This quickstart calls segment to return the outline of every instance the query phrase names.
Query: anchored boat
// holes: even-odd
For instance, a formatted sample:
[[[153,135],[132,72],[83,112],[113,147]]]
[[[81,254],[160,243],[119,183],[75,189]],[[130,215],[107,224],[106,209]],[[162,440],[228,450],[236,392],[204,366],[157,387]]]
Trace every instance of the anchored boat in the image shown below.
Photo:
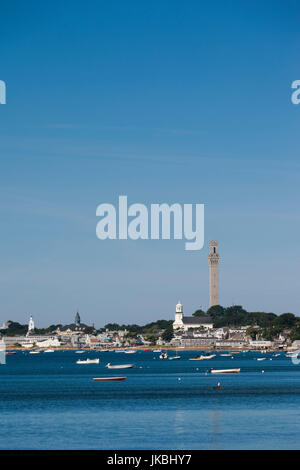
[[[110,363],[108,363],[105,367],[109,368],[110,369],[126,369],[133,368],[134,366],[134,364],[120,364],[114,365]]]
[[[200,360],[211,359],[217,355],[213,354],[211,355],[206,355],[196,356],[195,358],[191,358],[188,360]]]
[[[210,369],[209,372],[215,374],[232,373],[240,373],[241,368],[236,368],[238,369]]]
[[[81,360],[77,360],[76,363],[79,364],[99,364],[100,361],[99,358],[95,358],[97,359],[91,359]]]
[[[122,381],[126,379],[126,377],[101,377],[97,378],[93,378],[94,381]]]
[[[161,359],[167,359],[168,357],[168,356],[166,352],[162,352],[159,357]]]

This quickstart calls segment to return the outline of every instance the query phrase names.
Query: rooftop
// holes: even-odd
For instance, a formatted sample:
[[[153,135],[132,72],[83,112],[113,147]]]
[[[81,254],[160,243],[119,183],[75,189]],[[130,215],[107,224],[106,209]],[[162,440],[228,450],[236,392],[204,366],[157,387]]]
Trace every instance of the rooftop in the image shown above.
[[[193,316],[191,317],[183,317],[182,321],[183,321],[184,324],[212,324],[213,322],[212,318],[208,316]]]

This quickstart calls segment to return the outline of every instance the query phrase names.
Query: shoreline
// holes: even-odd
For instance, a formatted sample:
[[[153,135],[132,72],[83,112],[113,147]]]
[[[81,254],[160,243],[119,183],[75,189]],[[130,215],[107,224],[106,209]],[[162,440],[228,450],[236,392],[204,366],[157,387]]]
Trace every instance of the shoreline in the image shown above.
[[[88,352],[111,352],[123,350],[131,350],[149,352],[153,352],[153,350],[158,349],[162,351],[178,351],[176,352],[185,351],[219,351],[246,352],[250,351],[253,352],[257,351],[272,352],[281,352],[294,351],[289,347],[277,349],[271,348],[256,348],[252,349],[249,347],[235,347],[237,348],[229,347],[219,347],[215,348],[211,347],[204,347],[196,346],[182,347],[164,346],[166,347],[156,346],[150,348],[136,347],[112,348],[103,349],[99,348],[68,348],[54,347],[42,348],[8,347],[4,350],[7,352],[18,351],[37,351],[37,350],[42,352],[46,350],[51,349],[54,351],[79,351],[77,350]]]

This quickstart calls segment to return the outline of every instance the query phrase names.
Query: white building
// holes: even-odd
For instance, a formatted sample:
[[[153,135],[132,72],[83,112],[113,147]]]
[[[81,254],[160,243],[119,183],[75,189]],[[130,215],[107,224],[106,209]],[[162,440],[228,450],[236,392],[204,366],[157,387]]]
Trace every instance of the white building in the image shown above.
[[[260,348],[263,347],[272,347],[273,343],[272,341],[262,340],[253,340],[249,342],[249,345],[252,347]]]
[[[28,326],[28,329],[27,336],[31,334],[30,333],[34,331],[35,327],[34,322],[31,314],[30,316],[29,322]]]
[[[45,340],[36,342],[36,345],[41,348],[58,347],[61,345],[60,341],[56,338],[50,338]]]
[[[211,317],[207,316],[201,316],[203,317],[198,316],[186,317],[183,314],[183,307],[179,301],[176,307],[175,316],[175,320],[173,323],[173,330],[180,329],[186,331],[191,328],[198,328],[213,329],[213,322]]]

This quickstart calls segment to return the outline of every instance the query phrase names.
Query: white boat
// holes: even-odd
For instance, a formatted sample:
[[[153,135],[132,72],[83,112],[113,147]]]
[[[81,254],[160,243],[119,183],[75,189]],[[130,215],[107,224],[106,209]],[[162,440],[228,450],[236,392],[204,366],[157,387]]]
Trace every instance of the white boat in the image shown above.
[[[45,353],[51,353],[55,351],[51,349],[50,349],[48,349],[43,352]]]
[[[118,364],[114,365],[110,363],[108,363],[105,367],[109,368],[110,369],[126,369],[133,368],[134,366],[134,364]]]
[[[94,381],[121,381],[126,380],[126,377],[100,377],[96,378],[93,378]]]
[[[177,360],[181,359],[181,356],[177,355],[169,357],[169,360]]]
[[[161,350],[159,349],[155,349],[151,352],[160,353],[161,353]]]
[[[225,357],[231,357],[231,354],[220,354],[220,356]]]
[[[291,351],[286,353],[286,357],[296,357],[300,354],[300,350],[296,350],[298,351]]]
[[[115,351],[113,352],[118,353],[125,353],[125,350],[123,349],[115,349]]]
[[[127,354],[133,354],[137,352],[136,350],[125,350],[124,352]]]
[[[79,364],[99,364],[100,360],[99,358],[93,359],[89,359],[89,358],[85,360],[77,360],[76,363]]]
[[[200,359],[211,359],[217,355],[213,354],[211,355],[202,355],[201,354]]]
[[[266,360],[266,358],[257,358],[257,361],[261,361]]]
[[[236,368],[238,369],[210,369],[209,372],[215,374],[232,373],[240,373],[241,368]]]
[[[38,354],[41,352],[39,351],[29,351],[29,354]]]
[[[86,351],[84,351],[79,350],[74,352],[77,354],[81,354],[85,352]]]
[[[166,352],[162,352],[159,357],[161,359],[167,359],[168,357],[168,356]]]
[[[171,356],[170,355],[169,360],[180,360],[181,358],[180,354],[179,356],[178,353],[177,349],[175,350],[175,355],[173,356]]]

